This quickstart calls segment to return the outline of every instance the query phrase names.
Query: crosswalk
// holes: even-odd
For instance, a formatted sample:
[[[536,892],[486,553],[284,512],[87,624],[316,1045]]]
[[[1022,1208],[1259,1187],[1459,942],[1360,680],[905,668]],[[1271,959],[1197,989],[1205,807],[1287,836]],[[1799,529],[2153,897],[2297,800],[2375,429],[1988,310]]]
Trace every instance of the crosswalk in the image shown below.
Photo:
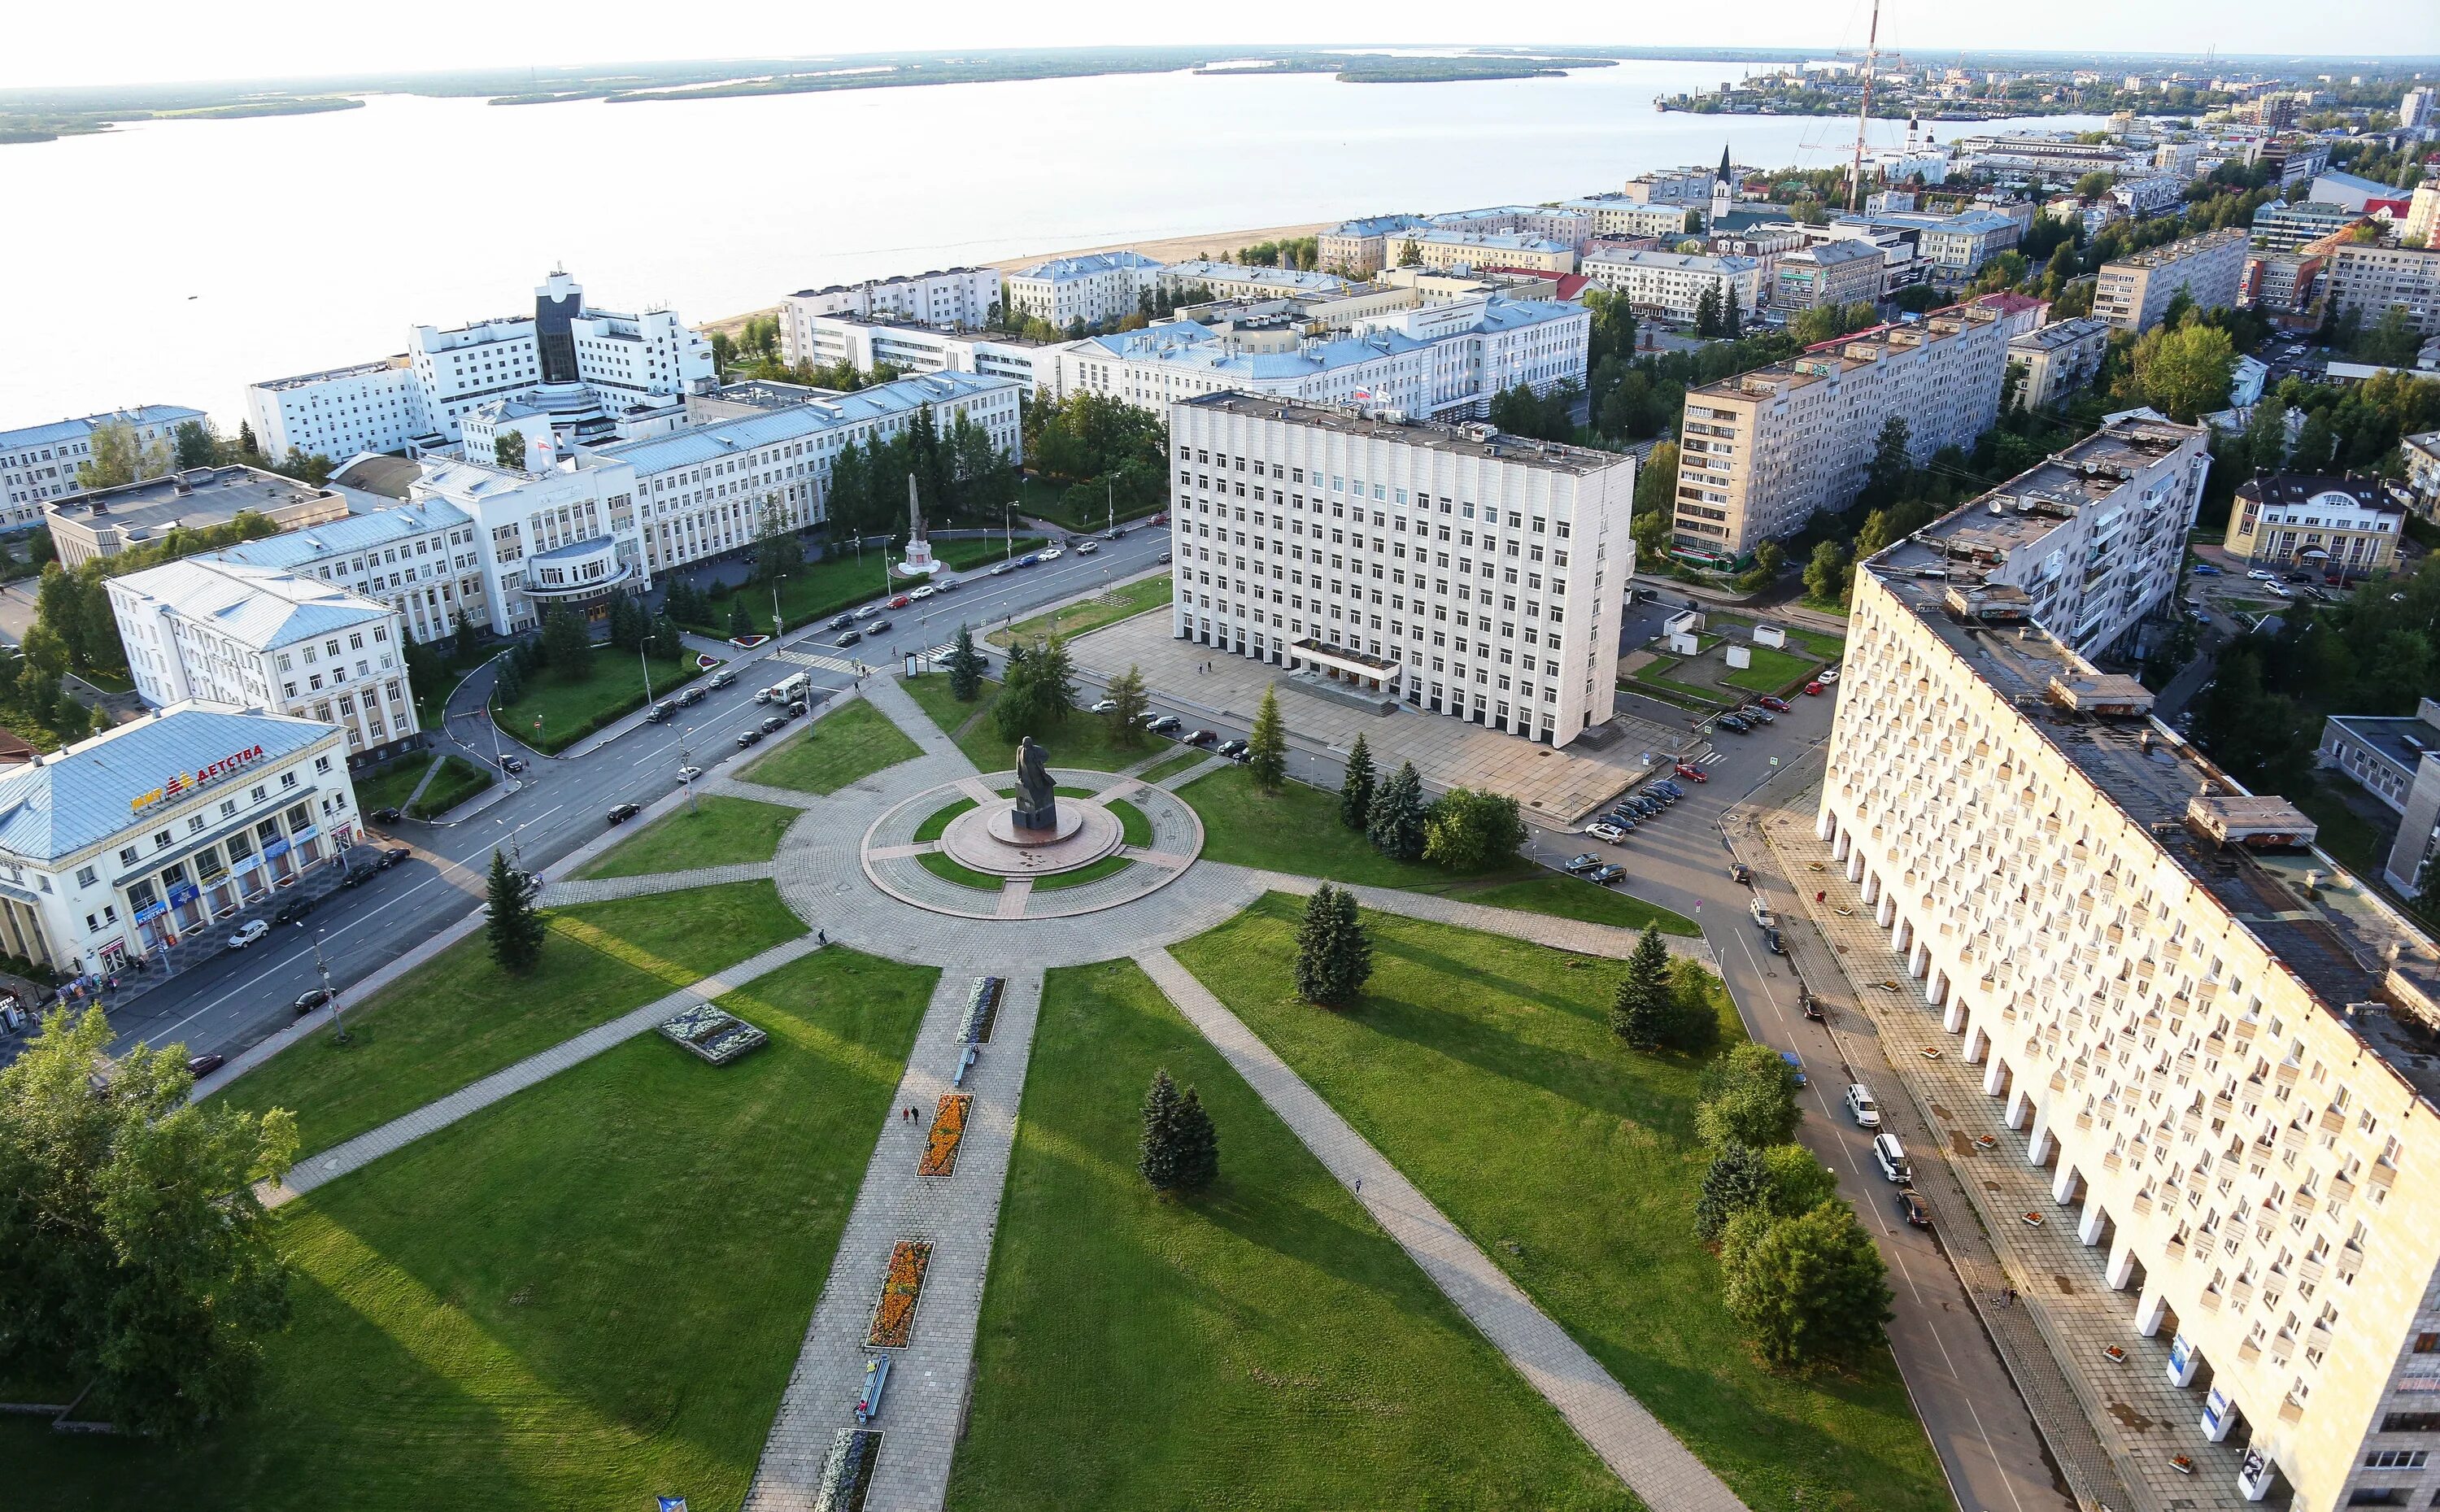
[[[1710,765],[1717,763],[1724,759],[1725,752],[1715,749],[1697,759],[1694,764],[1699,765]]]
[[[789,650],[773,653],[771,659],[805,666],[852,674],[859,670],[859,664],[851,659],[818,654]]]

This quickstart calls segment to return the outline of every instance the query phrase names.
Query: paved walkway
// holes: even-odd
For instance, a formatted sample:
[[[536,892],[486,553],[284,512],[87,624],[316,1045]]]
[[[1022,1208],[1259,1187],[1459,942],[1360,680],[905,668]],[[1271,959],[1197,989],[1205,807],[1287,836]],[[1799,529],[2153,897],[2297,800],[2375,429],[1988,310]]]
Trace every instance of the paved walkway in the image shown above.
[[[277,1206],[304,1194],[650,1030],[673,1015],[702,1002],[708,1002],[821,947],[816,937],[808,935],[781,944],[475,1082],[391,1122],[296,1163],[283,1182],[263,1190],[266,1205]]]
[[[1516,1285],[1268,1047],[1164,949],[1153,949],[1135,958],[1178,1009],[1460,1309],[1654,1512],[1743,1512],[1743,1503]]]
[[[747,1512],[811,1512],[825,1461],[839,1432],[852,1427],[869,1359],[887,1354],[892,1362],[880,1412],[872,1423],[885,1436],[865,1506],[871,1512],[907,1512],[942,1507],[970,1384],[979,1311],[1044,981],[1038,969],[1009,977],[992,1036],[960,1085],[976,1097],[951,1175],[931,1179],[916,1175],[938,1100],[952,1085],[962,1049],[957,1035],[979,964],[942,973],[852,1209],[744,1504]],[[932,1249],[908,1343],[902,1349],[872,1349],[866,1342],[892,1248],[906,1239],[929,1240]],[[897,1111],[921,1108],[923,1123],[900,1122]]]
[[[572,879],[547,883],[538,903],[545,908],[597,903],[641,895],[772,878],[776,867],[774,862],[731,864],[682,871],[595,879]]]

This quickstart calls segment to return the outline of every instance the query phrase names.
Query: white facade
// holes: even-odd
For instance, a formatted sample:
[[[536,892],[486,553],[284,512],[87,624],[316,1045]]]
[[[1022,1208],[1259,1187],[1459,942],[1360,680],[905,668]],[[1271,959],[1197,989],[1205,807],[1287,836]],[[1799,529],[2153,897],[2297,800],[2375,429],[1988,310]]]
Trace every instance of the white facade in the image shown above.
[[[177,425],[206,419],[203,411],[173,405],[147,405],[0,432],[0,530],[39,524],[46,502],[80,491],[77,467],[91,459],[91,438],[95,427],[111,423],[128,424],[143,446],[172,447]]]
[[[2419,248],[2377,244],[2343,243],[2335,250],[2328,264],[2327,285],[2332,312],[2338,315],[2355,315],[2366,328],[2376,324],[2392,307],[2403,309],[2410,328],[2424,335],[2440,334],[2440,248]]]
[[[1064,328],[1078,320],[1089,326],[1138,313],[1141,295],[1157,286],[1162,263],[1130,250],[1058,259],[1007,276],[1005,297],[1011,309]]]
[[[1427,218],[1431,227],[1487,234],[1505,234],[1558,243],[1580,253],[1595,232],[1593,213],[1582,207],[1569,204],[1552,205],[1509,206],[1440,213]]]
[[[1582,273],[1595,285],[1625,297],[1638,315],[1650,314],[1683,321],[1694,320],[1703,293],[1711,291],[1724,313],[1731,297],[1742,313],[1750,316],[1766,298],[1761,260],[1737,256],[1710,256],[1660,251],[1609,249],[1598,253],[1584,261]]]
[[[254,384],[247,390],[248,419],[263,455],[277,461],[293,448],[309,458],[317,454],[339,461],[364,452],[394,452],[433,432],[425,392],[415,369],[403,356]]]
[[[386,604],[397,613],[407,637],[426,644],[454,632],[459,615],[477,626],[491,623],[474,521],[464,513],[436,499],[380,509],[295,530],[209,554],[205,560],[278,570],[315,580]]]
[[[1195,260],[1168,265],[1157,274],[1157,285],[1173,294],[1193,287],[1208,288],[1215,298],[1262,298],[1279,297],[1328,297],[1349,291],[1349,280],[1331,273],[1202,260]]]
[[[2142,218],[2174,209],[2181,205],[2187,179],[2165,173],[2147,177],[2123,179],[2108,190],[2109,197],[2130,217]]]
[[[1594,239],[1614,238],[1675,237],[1688,234],[1684,228],[1688,204],[1646,202],[1631,199],[1620,193],[1581,198],[1562,202],[1563,207],[1589,216],[1589,236]]]
[[[1014,380],[1029,396],[1050,378],[1052,348],[1045,343],[968,333],[947,329],[843,315],[809,315],[798,321],[804,355],[791,358],[824,367],[844,362],[868,374],[885,364],[904,373],[963,372]]]
[[[797,292],[783,299],[780,317],[781,353],[788,362],[821,362],[807,323],[817,317],[841,316],[916,326],[978,328],[987,323],[1002,300],[1001,276],[996,269],[962,267]]]
[[[1308,670],[1408,704],[1560,747],[1614,712],[1618,602],[1635,571],[1635,550],[1627,530],[1636,471],[1631,458],[1501,437],[1488,427],[1429,426],[1235,393],[1175,404],[1170,412],[1176,637],[1286,668]]]
[[[2104,264],[2098,275],[2092,313],[2120,330],[2141,333],[2157,324],[2180,292],[2186,293],[2197,307],[2206,310],[2234,306],[2242,281],[2250,238],[2243,228],[2232,227],[2187,238]]]
[[[325,582],[278,569],[190,557],[105,582],[136,693],[154,710],[194,699],[271,710],[343,729],[350,754],[368,753],[414,739],[421,728],[404,662],[401,621],[396,609]]]

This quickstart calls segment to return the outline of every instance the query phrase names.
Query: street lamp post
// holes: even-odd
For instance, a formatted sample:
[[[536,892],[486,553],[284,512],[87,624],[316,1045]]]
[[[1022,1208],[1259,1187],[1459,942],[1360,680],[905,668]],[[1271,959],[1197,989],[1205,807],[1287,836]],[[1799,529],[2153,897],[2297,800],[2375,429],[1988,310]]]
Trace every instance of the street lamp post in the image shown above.
[[[772,586],[773,618],[774,627],[772,638],[775,642],[781,639],[784,629],[780,609],[780,585],[787,575],[783,573],[776,575]]]
[[[684,769],[690,764],[690,748],[692,735],[699,727],[689,727],[682,734],[679,751],[682,785],[686,788],[690,813],[698,812],[697,797],[692,780],[683,775]]]
[[[331,984],[329,968],[322,950],[322,941],[325,930],[316,928],[314,945],[315,967],[323,989],[325,1002],[332,1009],[335,1042],[345,1044],[349,1038],[336,995]]]
[[[655,700],[650,677],[649,665],[644,643],[639,643],[638,648],[639,670],[641,671],[647,695],[646,706],[648,710]]]

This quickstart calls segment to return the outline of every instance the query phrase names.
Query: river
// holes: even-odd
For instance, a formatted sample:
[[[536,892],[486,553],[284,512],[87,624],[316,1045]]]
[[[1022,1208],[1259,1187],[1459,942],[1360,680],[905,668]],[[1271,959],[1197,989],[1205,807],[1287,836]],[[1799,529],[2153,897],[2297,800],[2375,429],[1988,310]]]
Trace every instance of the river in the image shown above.
[[[398,352],[410,327],[530,311],[530,287],[564,264],[605,309],[667,305],[697,322],[764,305],[799,287],[1114,242],[1306,223],[1390,210],[1430,211],[1605,191],[1647,168],[1716,161],[1724,141],[1742,165],[1828,164],[1848,154],[1853,126],[1842,119],[1658,114],[1655,96],[1717,85],[1737,64],[1635,61],[1552,80],[1351,86],[1323,76],[1125,76],[639,104],[491,107],[478,100],[377,95],[363,110],[238,120],[147,123],[45,144],[0,147],[0,429],[141,402],[197,405],[235,427],[245,383]],[[2102,121],[2062,116],[2022,125],[2089,130]],[[1894,144],[1903,125],[1875,121],[1875,141]],[[2017,125],[1941,126],[1941,136]]]

